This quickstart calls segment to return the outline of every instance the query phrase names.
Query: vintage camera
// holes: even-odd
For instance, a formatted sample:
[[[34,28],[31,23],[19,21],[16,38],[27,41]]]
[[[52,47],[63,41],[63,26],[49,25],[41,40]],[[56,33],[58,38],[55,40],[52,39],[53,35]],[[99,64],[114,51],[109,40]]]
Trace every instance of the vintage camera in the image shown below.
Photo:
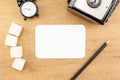
[[[68,6],[70,10],[83,16],[93,21],[95,21],[103,25],[104,24],[108,21],[108,19],[111,15],[113,11],[114,11],[116,7],[119,2],[119,0],[68,0]]]

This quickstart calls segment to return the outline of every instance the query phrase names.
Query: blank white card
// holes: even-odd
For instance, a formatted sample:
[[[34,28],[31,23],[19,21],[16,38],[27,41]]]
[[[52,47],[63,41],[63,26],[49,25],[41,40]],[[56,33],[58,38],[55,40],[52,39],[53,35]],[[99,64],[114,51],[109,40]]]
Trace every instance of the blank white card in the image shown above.
[[[36,51],[35,49],[36,52],[35,53],[37,58],[84,58],[85,56],[85,51],[86,35],[86,31],[84,26],[82,25],[38,25],[35,30],[35,38],[36,44],[35,42],[36,49],[35,47]]]

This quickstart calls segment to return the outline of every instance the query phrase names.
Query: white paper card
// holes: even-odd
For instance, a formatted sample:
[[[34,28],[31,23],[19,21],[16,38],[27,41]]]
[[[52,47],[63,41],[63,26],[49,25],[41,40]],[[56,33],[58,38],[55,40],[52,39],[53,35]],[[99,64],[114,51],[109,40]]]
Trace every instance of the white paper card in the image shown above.
[[[86,31],[84,26],[82,25],[38,25],[36,28],[35,32],[36,44],[35,42],[36,46],[36,50],[35,54],[36,52],[36,57],[39,58],[84,58],[85,56],[85,49],[86,35]]]

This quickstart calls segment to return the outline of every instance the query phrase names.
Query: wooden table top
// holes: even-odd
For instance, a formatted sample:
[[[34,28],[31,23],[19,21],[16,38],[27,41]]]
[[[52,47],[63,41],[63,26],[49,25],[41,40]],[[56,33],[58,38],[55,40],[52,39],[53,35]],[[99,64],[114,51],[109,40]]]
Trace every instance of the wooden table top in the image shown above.
[[[103,43],[109,39],[111,40],[110,43],[105,49],[95,60],[95,61],[90,64],[87,68],[77,79],[78,80],[119,80],[120,78],[120,30],[119,32],[120,26],[120,6],[118,6],[110,18],[108,22],[103,26],[104,25],[94,24],[94,23],[76,15],[69,11],[68,12],[67,5],[67,0],[50,0],[52,1],[46,0],[36,0],[37,5],[38,3],[40,16],[38,18],[30,19],[26,20],[28,21],[24,21],[23,18],[20,13],[19,9],[20,9],[17,5],[16,0],[2,0],[4,1],[0,1],[0,80],[70,80],[70,79],[80,68],[95,52]],[[47,59],[43,60],[35,58],[35,26],[39,24],[82,24],[86,26],[86,34],[87,32],[86,41],[86,55],[84,59]],[[23,26],[24,28],[23,32],[19,38],[18,44],[19,46],[23,46],[23,57],[27,62],[22,72],[12,69],[11,67],[14,60],[10,58],[10,47],[4,46],[6,34],[8,33],[8,30],[12,22],[14,22]]]

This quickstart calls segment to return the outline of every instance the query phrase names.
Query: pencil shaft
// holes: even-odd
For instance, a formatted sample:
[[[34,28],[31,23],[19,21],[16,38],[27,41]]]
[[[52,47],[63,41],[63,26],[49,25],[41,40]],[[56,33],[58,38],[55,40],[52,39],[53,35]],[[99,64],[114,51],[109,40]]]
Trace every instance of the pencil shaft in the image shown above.
[[[102,52],[107,45],[107,43],[104,43],[96,52],[84,65],[82,67],[71,79],[71,80],[75,80],[86,68],[98,55]]]

